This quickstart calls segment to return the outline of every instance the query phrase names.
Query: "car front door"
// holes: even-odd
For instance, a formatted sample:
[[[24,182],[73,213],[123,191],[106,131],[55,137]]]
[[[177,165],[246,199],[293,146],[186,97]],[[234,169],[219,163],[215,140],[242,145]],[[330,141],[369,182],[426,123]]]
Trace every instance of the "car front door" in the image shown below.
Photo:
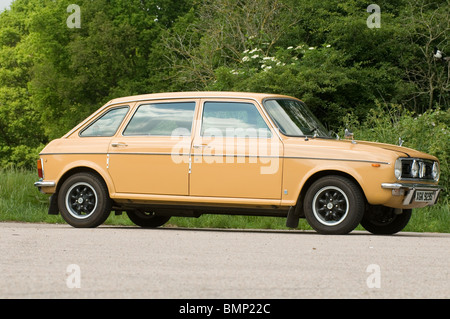
[[[190,196],[202,196],[236,198],[269,199],[281,199],[282,165],[281,161],[283,148],[278,136],[270,129],[267,121],[258,104],[252,100],[205,99],[201,101],[202,110],[200,124],[196,128],[192,145],[192,164],[190,178]]]

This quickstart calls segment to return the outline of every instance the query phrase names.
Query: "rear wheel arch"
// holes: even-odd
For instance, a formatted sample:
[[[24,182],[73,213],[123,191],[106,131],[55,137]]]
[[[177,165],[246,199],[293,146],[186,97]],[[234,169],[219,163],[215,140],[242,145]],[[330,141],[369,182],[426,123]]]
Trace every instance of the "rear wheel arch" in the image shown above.
[[[108,190],[109,193],[111,193],[111,185],[109,185],[103,175],[101,174],[96,170],[92,168],[85,166],[78,166],[70,169],[65,172],[59,179],[57,184],[56,193],[58,193],[61,187],[68,178],[78,173],[90,173],[99,177],[104,184]]]

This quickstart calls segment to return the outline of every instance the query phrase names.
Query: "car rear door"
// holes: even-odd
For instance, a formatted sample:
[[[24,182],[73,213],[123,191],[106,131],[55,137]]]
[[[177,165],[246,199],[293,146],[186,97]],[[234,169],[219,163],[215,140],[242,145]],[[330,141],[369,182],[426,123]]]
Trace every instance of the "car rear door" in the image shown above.
[[[113,180],[116,192],[121,193],[177,195],[189,195],[189,154],[192,140],[191,135],[195,110],[199,100],[193,99],[174,99],[172,100],[142,102],[136,105],[135,111],[128,122],[123,128],[121,132],[112,139],[109,148],[108,170]]]

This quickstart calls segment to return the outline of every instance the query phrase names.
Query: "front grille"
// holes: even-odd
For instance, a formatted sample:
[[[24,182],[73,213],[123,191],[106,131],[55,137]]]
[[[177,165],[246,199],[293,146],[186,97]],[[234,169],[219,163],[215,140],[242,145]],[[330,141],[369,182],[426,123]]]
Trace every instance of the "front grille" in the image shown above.
[[[402,174],[401,179],[410,179],[429,180],[433,180],[433,174],[432,176],[433,166],[434,162],[430,160],[419,159],[415,158],[403,158],[401,164],[402,170]]]

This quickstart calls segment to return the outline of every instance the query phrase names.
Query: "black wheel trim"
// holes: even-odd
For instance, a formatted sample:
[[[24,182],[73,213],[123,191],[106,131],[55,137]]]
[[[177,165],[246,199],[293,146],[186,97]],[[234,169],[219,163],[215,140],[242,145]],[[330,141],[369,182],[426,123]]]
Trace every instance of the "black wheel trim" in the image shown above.
[[[76,183],[70,187],[66,194],[65,203],[67,210],[74,218],[79,219],[85,219],[92,215],[97,207],[97,194],[94,188],[89,184],[84,182]]]
[[[349,209],[349,201],[347,196],[344,191],[337,187],[333,186],[325,186],[316,193],[313,199],[312,206],[313,211],[314,215],[318,221],[322,224],[326,226],[335,226],[339,224],[344,220],[348,213]]]

